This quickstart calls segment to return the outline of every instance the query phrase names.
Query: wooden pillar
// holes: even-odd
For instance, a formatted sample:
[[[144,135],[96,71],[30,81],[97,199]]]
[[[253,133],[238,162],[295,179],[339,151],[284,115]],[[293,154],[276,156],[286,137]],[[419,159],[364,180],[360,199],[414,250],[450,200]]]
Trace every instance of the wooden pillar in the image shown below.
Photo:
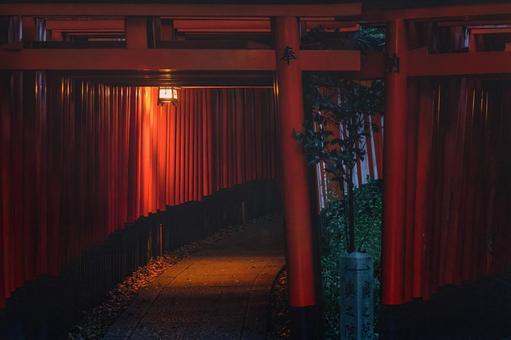
[[[477,46],[476,35],[475,35],[471,32],[469,36],[469,52],[477,52]]]
[[[36,27],[36,18],[31,16],[25,16],[23,17],[22,18],[22,38],[23,42],[28,43],[29,43],[33,42],[37,40],[36,37],[37,37],[36,32],[37,32]]]
[[[55,41],[63,41],[63,36],[62,31],[56,30],[52,30],[51,32],[50,39],[48,40]]]
[[[175,40],[175,33],[173,21],[172,19],[164,19],[166,20],[161,20],[160,37],[161,40],[166,41],[171,41]]]
[[[406,33],[404,20],[399,19],[390,23],[388,27],[388,54],[400,63],[390,63],[396,66],[387,70],[386,83],[387,104],[385,117],[384,160],[384,224],[383,235],[382,304],[402,304],[403,286],[403,238],[405,219],[406,195],[405,191],[406,165],[407,119],[407,56]]]
[[[126,18],[126,32],[127,48],[133,49],[134,48],[147,48],[148,44],[147,23],[147,17],[137,17],[131,16]]]
[[[298,20],[296,17],[279,17],[274,20],[275,45],[277,61],[277,83],[278,105],[280,116],[280,136],[282,180],[282,185],[286,231],[288,274],[290,304],[301,320],[316,303],[311,214],[310,196],[304,152],[293,136],[293,131],[303,131],[304,118],[302,86],[302,77],[300,65],[300,48]],[[304,337],[302,325],[302,330],[298,336]]]

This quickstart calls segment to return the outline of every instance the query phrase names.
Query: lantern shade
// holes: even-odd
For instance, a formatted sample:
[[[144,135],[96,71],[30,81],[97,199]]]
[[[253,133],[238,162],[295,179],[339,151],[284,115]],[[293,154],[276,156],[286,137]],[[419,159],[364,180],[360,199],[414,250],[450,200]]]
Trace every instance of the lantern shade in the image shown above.
[[[158,96],[158,102],[159,104],[168,103],[176,103],[178,99],[178,88],[176,87],[159,87]]]

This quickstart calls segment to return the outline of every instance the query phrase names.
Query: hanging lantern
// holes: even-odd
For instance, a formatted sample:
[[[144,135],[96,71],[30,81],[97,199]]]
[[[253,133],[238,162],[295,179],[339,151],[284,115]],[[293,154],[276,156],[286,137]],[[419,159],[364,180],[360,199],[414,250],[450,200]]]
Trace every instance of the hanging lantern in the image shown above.
[[[158,96],[158,104],[161,105],[167,103],[169,103],[176,104],[178,100],[178,92],[179,88],[177,87],[159,87]]]

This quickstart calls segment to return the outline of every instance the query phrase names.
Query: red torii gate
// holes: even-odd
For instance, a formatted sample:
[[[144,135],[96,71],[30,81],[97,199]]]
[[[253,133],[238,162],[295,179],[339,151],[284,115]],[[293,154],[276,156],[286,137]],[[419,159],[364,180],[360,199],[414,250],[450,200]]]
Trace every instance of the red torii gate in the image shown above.
[[[407,123],[407,82],[409,77],[498,74],[511,74],[511,55],[509,51],[430,54],[424,49],[409,50],[407,44],[407,22],[411,20],[430,20],[450,18],[465,18],[498,15],[511,15],[511,4],[451,6],[440,8],[400,9],[374,12],[370,10],[363,11],[360,3],[347,4],[297,5],[152,5],[90,4],[52,4],[0,5],[0,14],[5,15],[38,16],[49,15],[126,16],[127,49],[23,49],[17,45],[0,50],[0,70],[103,70],[124,71],[128,70],[191,71],[276,71],[278,82],[277,90],[281,123],[281,142],[284,200],[290,285],[290,305],[298,309],[308,310],[316,305],[310,200],[305,164],[302,151],[291,135],[292,130],[303,128],[303,113],[301,71],[335,71],[356,72],[359,76],[369,78],[385,78],[387,86],[387,106],[385,122],[385,160],[384,165],[385,179],[383,253],[383,294],[382,303],[391,305],[403,303],[402,235],[405,227],[405,183]],[[227,49],[148,49],[145,16],[167,16],[180,17],[271,17],[273,21],[272,29],[275,37],[275,50]],[[399,72],[384,73],[384,55],[362,55],[357,51],[326,51],[300,50],[298,17],[318,18],[345,17],[348,22],[375,22],[388,24],[388,53],[400,58]],[[421,270],[421,238],[414,239],[416,272]],[[281,58],[285,48],[292,48],[297,58],[289,63]]]
[[[384,159],[389,161],[384,161],[384,223],[382,255],[383,267],[382,303],[391,305],[403,303],[404,280],[403,275],[403,245],[402,236],[405,230],[406,170],[407,116],[408,78],[413,77],[438,76],[461,76],[491,74],[511,74],[511,54],[507,52],[480,52],[429,54],[425,48],[409,50],[406,21],[413,19],[429,19],[455,17],[469,17],[473,15],[511,14],[511,5],[482,5],[480,6],[456,6],[444,8],[440,10],[431,9],[399,10],[385,13],[384,16],[389,19],[388,26],[388,53],[399,58],[399,72],[387,73],[386,78],[387,103],[385,121],[385,134]],[[421,277],[423,269],[423,231],[415,230],[413,239],[414,251],[414,277]],[[416,280],[416,284],[413,288],[413,296],[421,296],[420,280]]]
[[[320,6],[306,5],[270,5],[266,6],[224,5],[24,5],[1,5],[0,12],[7,15],[126,15],[127,49],[89,49],[77,51],[72,49],[25,49],[0,51],[0,69],[7,70],[116,70],[243,71],[277,71],[278,81],[277,91],[281,120],[281,142],[284,198],[289,271],[290,275],[290,306],[299,308],[315,306],[316,302],[314,283],[313,254],[310,201],[307,179],[307,171],[301,148],[292,137],[292,131],[303,128],[303,114],[301,71],[361,71],[360,51],[300,51],[298,16],[360,16],[361,4]],[[177,49],[148,49],[145,15],[171,15],[176,16],[231,16],[242,17],[269,16],[274,18],[275,50]],[[281,59],[283,49],[290,47],[298,58],[289,64]]]

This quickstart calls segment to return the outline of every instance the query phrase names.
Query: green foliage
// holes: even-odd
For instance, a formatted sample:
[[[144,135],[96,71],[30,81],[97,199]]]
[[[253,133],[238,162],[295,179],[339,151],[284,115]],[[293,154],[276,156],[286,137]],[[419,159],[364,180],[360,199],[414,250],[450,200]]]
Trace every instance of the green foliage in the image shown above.
[[[346,252],[344,206],[338,199],[333,199],[321,213],[322,224],[321,243],[321,259],[324,306],[325,335],[327,339],[339,339],[339,316],[340,270],[339,263],[340,255]],[[375,276],[377,280],[375,298],[379,298],[379,288],[378,279],[380,275],[381,232],[382,222],[382,196],[383,190],[381,181],[372,181],[354,190],[355,214],[356,245],[357,249],[369,253],[374,260]]]
[[[305,122],[303,132],[295,132],[295,138],[303,147],[307,162],[311,166],[322,163],[332,179],[339,183],[339,188],[343,193],[343,200],[332,199],[326,209],[322,210],[322,238],[321,265],[324,295],[325,334],[327,338],[339,338],[339,309],[340,273],[339,262],[341,254],[358,250],[369,253],[375,262],[375,277],[379,278],[380,264],[382,212],[382,187],[380,181],[373,181],[356,189],[353,186],[354,167],[358,159],[363,160],[366,152],[366,139],[376,126],[369,126],[367,117],[376,113],[383,113],[384,105],[384,83],[379,80],[364,83],[346,79],[338,74],[315,74],[305,77],[306,90],[305,97],[307,106],[312,112],[312,118]],[[379,297],[379,290],[374,296]]]
[[[311,103],[313,121],[305,123],[303,132],[295,132],[295,138],[303,147],[307,162],[311,166],[321,163],[334,181],[338,182],[344,194],[344,201],[347,207],[345,212],[346,216],[347,252],[355,251],[355,237],[356,231],[354,225],[355,215],[354,211],[353,186],[354,167],[358,160],[363,160],[366,153],[366,140],[370,135],[371,129],[376,130],[377,126],[370,126],[368,116],[383,112],[384,102],[384,86],[382,81],[376,80],[369,83],[369,85],[340,77],[334,74],[330,75],[313,75],[307,80],[311,85],[314,94]]]
[[[301,45],[303,49],[327,49],[356,50],[361,50],[362,52],[373,51],[380,51],[384,49],[386,41],[385,28],[381,26],[370,26],[362,25],[359,31],[353,32],[343,32],[338,28],[332,31],[328,31],[322,26],[316,27],[302,34],[302,38]]]
[[[362,26],[360,30],[356,32],[352,40],[355,48],[364,52],[374,50],[384,50],[386,43],[386,35],[385,28],[383,27]]]
[[[330,76],[323,75],[321,76],[312,76],[308,81],[313,82],[312,111],[313,122],[318,128],[311,126],[310,122],[306,125],[304,131],[295,133],[295,138],[303,147],[309,165],[314,165],[322,161],[325,163],[326,171],[333,175],[334,179],[338,181],[347,181],[346,175],[353,167],[358,159],[363,159],[365,155],[365,139],[370,133],[370,129],[376,130],[376,126],[369,126],[365,116],[383,112],[384,89],[382,81],[374,81],[368,86],[359,83],[351,80],[340,78],[334,75]],[[335,135],[327,128],[330,126],[341,127],[341,135]],[[324,88],[337,89],[329,94],[321,94]]]

